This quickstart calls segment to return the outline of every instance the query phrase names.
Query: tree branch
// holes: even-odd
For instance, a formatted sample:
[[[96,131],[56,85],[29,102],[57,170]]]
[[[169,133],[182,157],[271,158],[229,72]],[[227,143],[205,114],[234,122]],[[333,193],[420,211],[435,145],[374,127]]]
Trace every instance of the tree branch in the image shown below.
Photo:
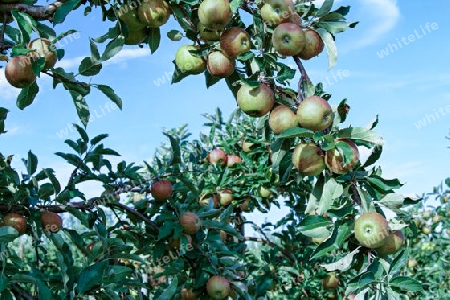
[[[298,95],[297,104],[300,104],[302,100],[303,102],[302,85],[303,81],[310,82],[312,82],[307,74],[305,69],[299,57],[297,55],[293,57],[296,63],[301,74],[298,85]]]
[[[45,6],[39,6],[23,4],[19,3],[9,4],[0,4],[0,12],[9,12],[15,10],[26,13],[32,17],[36,20],[48,20],[52,21],[53,15],[56,10],[66,2],[66,0],[58,0],[54,2]]]

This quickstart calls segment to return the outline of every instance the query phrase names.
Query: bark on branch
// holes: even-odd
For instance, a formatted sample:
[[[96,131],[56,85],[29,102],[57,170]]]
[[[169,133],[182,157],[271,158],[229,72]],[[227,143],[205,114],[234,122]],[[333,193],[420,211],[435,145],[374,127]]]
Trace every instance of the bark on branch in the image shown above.
[[[9,12],[14,10],[26,13],[32,17],[37,20],[52,20],[53,15],[56,10],[66,2],[66,0],[58,0],[45,6],[39,6],[23,4],[19,3],[7,4],[0,4],[0,13],[5,12]]]

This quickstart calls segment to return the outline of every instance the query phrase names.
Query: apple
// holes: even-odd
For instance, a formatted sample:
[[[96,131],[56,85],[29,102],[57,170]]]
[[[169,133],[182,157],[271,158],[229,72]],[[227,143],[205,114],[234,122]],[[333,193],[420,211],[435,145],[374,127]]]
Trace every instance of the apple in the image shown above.
[[[389,228],[388,223],[384,216],[379,213],[373,212],[367,212],[369,213],[364,213],[356,220],[354,229],[355,237],[362,246],[373,249],[383,246],[389,234]]]
[[[230,4],[228,0],[204,0],[200,5],[198,10],[198,14],[199,20],[206,28],[213,30],[220,30],[224,29],[226,25],[230,22],[232,15]]]
[[[417,260],[414,258],[409,258],[407,262],[407,268],[413,268],[417,266],[418,264]]]
[[[273,196],[273,195],[272,191],[268,188],[265,187],[261,185],[258,189],[258,194],[263,198],[269,198]]]
[[[285,130],[289,128],[296,127],[298,126],[298,119],[294,111],[293,111],[287,106],[283,105],[279,105],[274,108],[271,112],[269,116],[269,125],[272,130],[275,134],[280,134]]]
[[[147,35],[147,29],[145,28],[137,30],[130,30],[128,33],[128,34],[125,39],[125,44],[128,45],[137,45],[143,42]]]
[[[246,197],[242,203],[241,203],[239,207],[240,207],[242,211],[246,212],[250,212],[251,211],[250,207],[250,203],[251,199],[250,197]]]
[[[216,148],[209,152],[208,155],[208,159],[209,163],[213,164],[217,164],[223,166],[225,166],[227,162],[227,155],[222,149]]]
[[[184,288],[184,286],[180,292],[180,294],[181,300],[196,300],[197,298],[196,294],[189,288]]]
[[[443,203],[447,203],[449,201],[449,197],[447,196],[442,196],[441,199],[442,204]]]
[[[161,180],[154,182],[151,186],[151,193],[157,202],[163,202],[170,198],[173,190],[171,181],[166,180]]]
[[[214,275],[208,279],[207,284],[207,292],[211,299],[216,300],[222,300],[227,298],[230,292],[230,286],[229,281],[225,278],[221,276],[217,275]]]
[[[422,217],[425,219],[429,219],[431,216],[431,212],[430,210],[426,210],[422,212]]]
[[[55,233],[59,231],[62,227],[62,219],[57,213],[51,212],[46,211],[41,213],[40,218],[42,228],[48,232]]]
[[[200,196],[199,203],[200,205],[205,206],[209,205],[210,200],[211,198],[214,204],[213,207],[218,207],[219,203],[219,201],[217,195],[213,194],[203,194]]]
[[[205,27],[202,23],[198,23],[197,28],[198,31],[201,39],[205,41],[219,41],[220,39],[220,32],[216,30],[211,30]]]
[[[195,46],[191,45],[183,45],[177,50],[175,58],[175,62],[178,68],[183,72],[187,72],[190,74],[199,74],[203,72],[206,68],[206,64],[203,58],[194,55],[189,51],[195,51],[199,49]]]
[[[170,240],[170,243],[169,243],[171,247],[176,249],[180,249],[181,245],[181,237],[177,237],[179,238],[174,238]],[[192,245],[192,238],[191,236],[187,234],[182,234],[187,238],[188,244],[188,245]]]
[[[335,143],[345,143],[351,147],[352,151],[352,155],[351,160],[348,164],[344,165],[344,161],[343,157],[337,148],[334,148],[326,151],[325,156],[325,162],[328,168],[333,172],[337,174],[344,174],[352,169],[358,164],[359,160],[359,151],[355,143],[348,139],[338,139]]]
[[[220,236],[222,241],[225,242],[226,242],[227,238],[227,235],[225,231],[221,230],[220,231]]]
[[[329,103],[324,99],[318,96],[313,95],[306,98],[299,104],[296,114],[297,114],[299,125],[304,128],[315,131],[322,131],[329,127],[332,123],[333,119],[333,114],[332,109]]]
[[[435,224],[440,222],[442,217],[441,215],[437,214],[432,217],[432,222],[435,223]]]
[[[322,39],[320,36],[316,31],[311,29],[308,29],[304,32],[305,36],[305,45],[301,52],[298,55],[301,59],[306,60],[308,60],[319,55],[322,52],[324,48],[324,44]]]
[[[235,61],[229,58],[220,51],[213,51],[208,54],[207,59],[207,68],[210,74],[216,77],[223,78],[229,77],[233,73],[235,69]]]
[[[292,0],[266,0],[261,8],[261,18],[270,26],[277,25],[284,22],[289,21],[291,14],[295,13],[294,8],[294,4]]]
[[[233,199],[234,199],[232,191],[229,189],[225,189],[220,191],[219,190],[218,197],[220,205],[225,206],[227,206],[232,203]]]
[[[191,212],[186,212],[181,215],[179,221],[184,230],[184,233],[189,234],[194,234],[201,228],[201,224],[202,224],[200,219],[195,213]]]
[[[328,273],[322,280],[322,285],[325,289],[330,290],[336,289],[338,287],[339,283],[339,279],[337,275],[333,273]]]
[[[428,226],[422,228],[422,233],[427,235],[431,233],[432,232],[432,228]]]
[[[280,55],[287,56],[292,56],[296,55],[301,52],[305,45],[305,35],[302,29],[298,24],[290,23],[282,23],[277,26],[274,30],[272,36],[272,44],[274,48]]]
[[[36,80],[36,76],[33,71],[32,67],[32,63],[30,57],[26,56],[15,56],[10,59],[6,65],[4,72],[5,73],[5,77],[9,83],[13,86],[17,88],[24,88],[30,85]]]
[[[240,54],[250,51],[251,46],[250,37],[248,33],[243,29],[239,27],[230,27],[225,30],[221,35],[220,40],[220,47],[223,53],[231,59],[236,58]]]
[[[57,61],[57,56],[55,52],[52,52],[57,49],[54,45],[50,46],[51,45],[51,41],[45,38],[38,38],[33,40],[28,43],[27,48],[35,51],[28,54],[32,57],[44,57],[45,59],[45,64],[43,70],[47,70],[53,68]]]
[[[254,144],[255,143],[243,141],[241,147],[243,152],[247,153],[251,152],[251,148]]]
[[[237,103],[244,113],[251,116],[256,117],[262,117],[270,111],[274,104],[274,94],[270,87],[265,84],[260,83],[258,87],[253,87],[244,83],[239,89],[237,93]]]
[[[242,163],[242,159],[237,155],[228,155],[226,161],[226,165],[227,167],[231,167],[237,164],[241,164]]]
[[[171,14],[171,12],[168,3],[164,0],[154,0],[150,1],[145,1],[139,5],[138,10],[138,14],[140,22],[151,28],[157,28],[161,26],[167,22]]]
[[[146,28],[147,26],[145,23],[141,22],[139,18],[138,7],[137,3],[133,2],[129,3],[126,3],[120,6],[118,10],[118,18],[125,23],[130,31],[137,31]]]
[[[306,176],[316,176],[320,174],[324,170],[325,166],[324,155],[322,149],[313,143],[306,143],[302,142],[295,147],[292,157],[292,162],[294,167],[298,169],[301,175]]]
[[[21,235],[25,233],[27,228],[27,221],[25,217],[19,214],[10,212],[3,216],[0,226],[8,226],[12,227],[18,231],[19,235]]]
[[[405,238],[403,233],[401,230],[397,230],[390,233],[385,240],[385,243],[381,247],[375,248],[378,254],[383,255],[388,255],[397,253],[401,248],[403,245]]]

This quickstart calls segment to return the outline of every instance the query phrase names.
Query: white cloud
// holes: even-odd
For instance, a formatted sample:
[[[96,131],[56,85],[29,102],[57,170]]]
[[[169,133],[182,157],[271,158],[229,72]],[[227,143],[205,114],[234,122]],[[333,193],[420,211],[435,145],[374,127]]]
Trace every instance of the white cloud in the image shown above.
[[[69,58],[71,59],[65,58],[60,61],[59,60],[55,66],[56,67],[60,67],[64,69],[71,69],[71,68],[79,66],[80,63],[84,57],[76,57],[74,58]]]
[[[1,91],[0,95],[0,99],[4,99],[7,100],[11,99],[15,99],[20,92],[20,89],[15,88],[10,85],[7,81],[4,74],[4,68],[0,68],[0,91]]]

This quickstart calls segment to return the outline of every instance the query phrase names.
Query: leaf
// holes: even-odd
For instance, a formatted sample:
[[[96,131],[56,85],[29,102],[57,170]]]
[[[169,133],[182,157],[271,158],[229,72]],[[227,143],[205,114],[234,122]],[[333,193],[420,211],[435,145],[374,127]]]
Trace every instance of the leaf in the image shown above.
[[[334,67],[337,61],[337,57],[338,53],[336,45],[332,35],[326,30],[323,28],[317,28],[316,31],[318,32],[322,39],[326,47],[328,58],[328,66],[329,64],[328,70]]]
[[[96,85],[97,89],[98,89],[114,103],[121,109],[122,109],[122,99],[116,94],[112,88],[106,85]]]
[[[376,145],[380,145],[380,146],[384,144],[383,138],[379,135],[373,131],[369,129],[361,127],[350,127],[339,130],[337,133],[337,138],[346,139],[344,138],[355,140],[361,140],[367,142],[372,143]]]
[[[7,288],[10,283],[10,281],[6,278],[0,278],[0,293],[4,292],[6,288]]]
[[[37,31],[36,24],[36,22],[32,17],[25,13],[14,10],[12,10],[11,13],[20,31],[20,32],[22,39],[22,43],[26,45],[30,40],[30,36],[31,36],[33,30]]]
[[[344,272],[349,270],[353,261],[354,256],[359,253],[360,246],[354,250],[334,263],[325,264],[321,264],[320,266],[326,269],[328,272],[332,272],[337,270],[342,271]]]
[[[100,60],[100,56],[98,48],[93,39],[90,39],[90,48],[91,56],[94,61],[98,61]]]
[[[304,235],[310,237],[322,238],[331,235],[328,227],[333,223],[324,217],[316,215],[312,216],[313,215],[308,215],[300,222],[298,226],[298,230]]]
[[[53,16],[53,24],[59,24],[63,22],[68,14],[77,6],[81,3],[81,0],[69,0],[66,2],[57,9]]]
[[[334,229],[332,235],[326,240],[319,245],[314,252],[310,260],[315,259],[322,257],[328,253],[335,250],[339,249],[342,245],[352,233],[352,229],[353,222],[347,221],[349,220],[337,220],[334,225]]]
[[[85,57],[81,62],[79,66],[78,71],[81,75],[86,76],[93,76],[97,74],[101,71],[102,67],[102,64],[97,61],[93,61],[91,57]]]
[[[39,91],[39,88],[35,81],[32,84],[22,89],[20,93],[17,98],[16,103],[17,107],[22,110],[26,107],[30,105],[32,103],[36,96]]]
[[[178,284],[178,277],[175,276],[172,280],[169,286],[166,288],[165,289],[164,293],[163,293],[156,299],[159,300],[168,300],[173,299],[174,296],[177,290]]]
[[[12,227],[10,226],[1,226],[0,229],[0,243],[7,243],[12,241],[18,237],[19,235],[18,231]]]
[[[398,179],[390,179],[392,180],[381,178],[383,177],[374,174],[370,175],[372,176],[366,177],[367,182],[373,187],[383,193],[387,193],[392,191],[394,189],[398,189],[402,187],[402,185]]]
[[[82,295],[87,291],[88,291],[95,286],[101,285],[104,271],[109,264],[108,260],[104,260],[86,268],[82,270],[78,277],[77,285],[77,289],[80,295]]]
[[[402,276],[397,276],[392,279],[389,283],[390,287],[393,287],[404,291],[413,292],[422,292],[424,291],[421,283],[410,277]]]
[[[45,283],[38,279],[36,279],[36,283],[38,288],[38,298],[41,299],[53,299],[53,297],[50,290]]]
[[[297,127],[293,127],[287,129],[280,134],[278,136],[279,139],[292,138],[296,137],[311,138],[314,136],[314,132],[310,130],[303,128]]]
[[[323,189],[317,209],[317,213],[318,215],[322,215],[328,211],[332,204],[334,199],[339,198],[343,193],[343,188],[342,184],[336,182],[335,178],[331,177],[325,182]]]
[[[167,133],[162,133],[165,135],[169,138],[171,144],[172,152],[171,150],[172,155],[171,160],[169,164],[170,166],[181,163],[181,152],[180,148],[179,141]]]
[[[161,37],[160,29],[159,27],[157,28],[150,28],[150,30],[148,34],[148,39],[147,41],[152,54],[159,48]]]
[[[73,90],[68,90],[71,95],[77,111],[77,114],[80,119],[80,120],[84,126],[87,126],[88,122],[89,122],[90,116],[89,108],[85,99],[82,95],[77,92]]]
[[[322,5],[320,9],[316,12],[316,16],[319,17],[321,17],[329,13],[330,12],[334,2],[334,0],[326,0]]]
[[[30,149],[30,151],[28,153],[28,157],[26,167],[27,165],[27,172],[30,176],[36,172],[37,166],[38,161],[36,155],[33,154]]]
[[[379,203],[388,208],[393,209],[398,209],[402,207],[404,202],[405,198],[403,195],[395,193],[389,193],[380,200]]]
[[[382,153],[382,146],[377,146],[373,148],[371,153],[367,160],[366,161],[363,165],[362,167],[364,168],[373,164],[379,159]]]
[[[102,140],[108,137],[110,135],[106,134],[101,134],[95,137],[90,140],[90,144],[93,146],[97,144]]]
[[[4,120],[6,120],[8,114],[9,110],[3,107],[0,107],[0,134],[4,133]]]
[[[177,30],[170,30],[167,34],[168,38],[173,41],[179,41],[181,40],[183,36],[182,32],[181,32]]]
[[[101,57],[102,61],[106,61],[108,60],[118,53],[122,49],[125,42],[125,40],[124,36],[120,35],[119,35],[107,44],[104,52]]]

